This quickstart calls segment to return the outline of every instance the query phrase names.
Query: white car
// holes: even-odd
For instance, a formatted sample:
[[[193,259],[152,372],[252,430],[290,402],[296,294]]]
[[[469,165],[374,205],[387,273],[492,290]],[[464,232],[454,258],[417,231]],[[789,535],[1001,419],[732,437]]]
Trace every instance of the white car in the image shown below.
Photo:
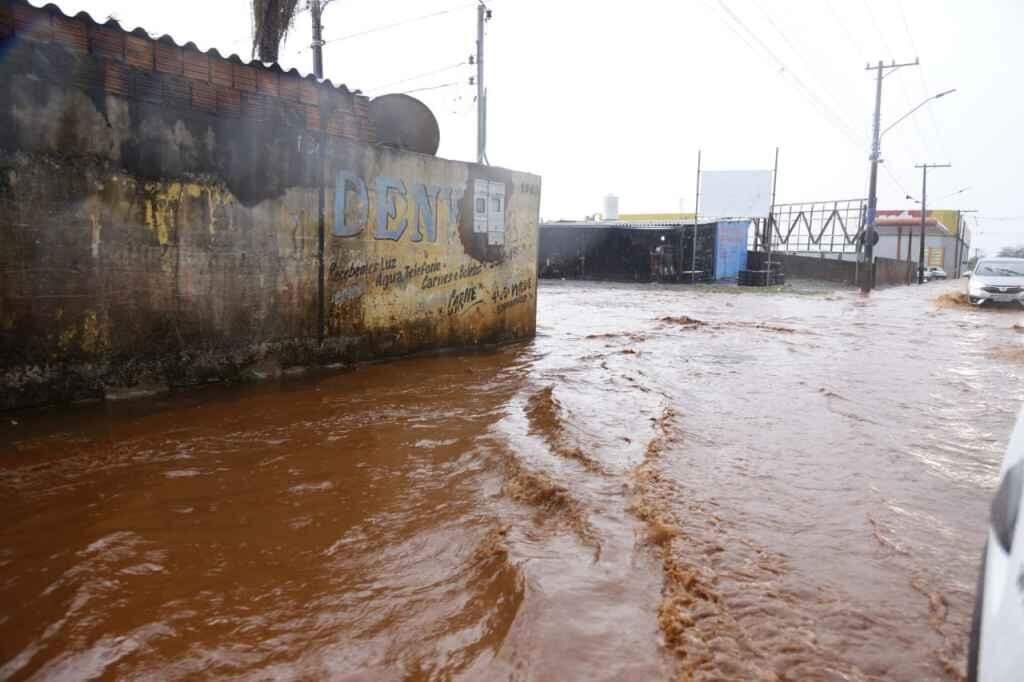
[[[968,298],[971,304],[980,305],[988,302],[1005,303],[1024,303],[1024,258],[987,258],[979,261],[971,274],[968,286]]]
[[[1024,680],[1024,556],[1024,513],[1022,509],[1022,492],[1024,488],[1024,410],[1012,435],[1002,466],[1000,483],[991,505],[988,535],[982,561],[968,653],[968,681],[973,682],[996,682]]]
[[[929,281],[939,279],[947,279],[947,273],[942,268],[933,266],[925,269],[924,276],[925,281]]]

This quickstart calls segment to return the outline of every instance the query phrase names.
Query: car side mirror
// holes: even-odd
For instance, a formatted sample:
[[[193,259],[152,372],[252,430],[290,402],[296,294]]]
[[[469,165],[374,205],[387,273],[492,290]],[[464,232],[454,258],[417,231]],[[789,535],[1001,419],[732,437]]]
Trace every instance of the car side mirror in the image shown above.
[[[964,275],[968,278],[971,278],[973,273],[969,271]]]

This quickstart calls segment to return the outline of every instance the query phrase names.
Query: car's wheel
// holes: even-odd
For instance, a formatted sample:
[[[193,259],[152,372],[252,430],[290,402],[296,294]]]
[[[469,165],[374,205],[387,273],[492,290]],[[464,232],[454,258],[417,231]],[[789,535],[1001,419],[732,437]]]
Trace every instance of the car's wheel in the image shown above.
[[[977,682],[979,657],[982,612],[984,601],[984,591],[987,551],[987,541],[982,552],[982,558],[977,585],[975,604],[971,624],[967,655],[967,682]]]

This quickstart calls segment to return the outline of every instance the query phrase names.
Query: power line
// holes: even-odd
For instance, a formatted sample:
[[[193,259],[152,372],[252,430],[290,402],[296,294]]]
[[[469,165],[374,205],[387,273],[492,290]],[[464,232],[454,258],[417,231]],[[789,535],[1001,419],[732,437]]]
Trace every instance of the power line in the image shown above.
[[[861,44],[857,41],[847,25],[842,20],[834,6],[832,0],[826,0],[826,4],[832,16],[841,29],[849,43],[864,61],[868,61],[869,52],[865,50]]]
[[[822,60],[805,59],[802,49],[798,49],[796,45],[773,19],[769,11],[765,8],[764,3],[754,3],[769,24],[782,39],[802,64],[806,71],[812,72],[816,70],[811,64]],[[845,70],[841,72],[849,84],[856,85],[851,74]],[[831,91],[828,87],[821,88],[822,83],[819,79],[818,85],[821,90],[827,91],[827,94],[832,95]],[[830,80],[826,73],[826,83]],[[811,52],[815,52],[812,48]]]
[[[882,164],[882,168],[890,178],[900,189],[905,195],[910,193],[905,186],[899,180],[887,165]]]
[[[863,0],[866,11],[884,49],[892,56],[893,52],[877,19],[871,8],[869,0]],[[929,156],[929,146],[925,140],[920,127],[916,119],[912,121],[914,126],[915,132],[922,156]],[[912,107],[905,88],[901,87],[899,90],[905,105],[908,109]],[[915,52],[915,56],[919,56],[913,44],[911,39],[911,44]]]
[[[866,13],[879,38],[881,44],[890,57],[894,54],[883,32],[871,7],[869,0],[863,0]],[[915,130],[923,155],[928,156],[928,146],[924,139],[919,126],[915,120],[914,122]],[[912,105],[908,100],[906,90],[900,87],[900,92],[905,104],[909,109]]]
[[[473,4],[463,4],[431,13],[408,18],[403,20],[373,27],[364,30],[323,41],[324,45],[336,43],[396,28],[421,21],[449,14],[461,9],[476,6]]]
[[[894,54],[883,33],[870,6],[869,0],[863,0],[867,15],[868,15],[881,41],[882,45],[889,54],[890,59]]]
[[[909,22],[903,7],[902,0],[896,0],[896,4],[900,14],[906,32],[912,48],[917,56],[921,55],[914,41]],[[945,156],[950,159],[948,148],[938,126],[933,112],[930,108],[927,112],[933,131]],[[929,96],[931,92],[926,79],[923,68],[919,68],[918,74],[925,97]]]
[[[920,53],[915,42],[902,4],[902,0],[896,0],[895,4],[901,17],[904,28],[915,56],[919,57]],[[930,149],[930,145],[925,141],[923,132],[916,116],[912,121],[918,139],[926,156],[932,156]],[[901,92],[904,96],[904,100],[908,107],[912,106],[908,96],[910,94],[902,87]],[[923,68],[919,66],[917,72],[919,77],[923,82]],[[928,97],[932,94],[925,88],[924,97]],[[929,108],[928,115],[933,114]]]
[[[847,136],[857,147],[863,147],[862,141],[848,124],[822,98],[791,70],[785,62],[761,40],[759,36],[748,27],[745,22],[730,9],[723,0],[718,0],[718,4],[729,17],[746,32],[761,48],[767,54],[778,64],[782,73],[787,73],[800,88],[821,107],[822,111],[831,119],[831,123]],[[730,26],[735,32],[735,27]]]
[[[407,90],[399,94],[408,94],[418,92],[434,90],[461,85],[463,81],[454,81],[433,86],[429,86]]]
[[[421,73],[375,87],[369,87],[364,89],[369,92],[377,91],[397,85],[405,83],[452,70],[467,64],[468,62],[464,60],[457,63]]]
[[[865,57],[868,53],[864,51],[864,47],[855,37],[836,10],[832,0],[826,0],[826,5],[831,15],[853,49],[857,53],[863,57],[865,61],[870,61]],[[904,195],[909,194],[904,184],[898,179],[889,166],[883,164],[882,167],[885,172],[893,183],[903,191]]]

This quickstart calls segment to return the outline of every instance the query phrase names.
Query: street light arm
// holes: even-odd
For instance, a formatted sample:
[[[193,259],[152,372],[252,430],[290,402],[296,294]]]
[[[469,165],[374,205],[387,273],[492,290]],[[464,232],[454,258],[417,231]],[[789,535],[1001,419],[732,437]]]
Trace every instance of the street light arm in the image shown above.
[[[938,99],[944,96],[955,92],[955,89],[950,89],[927,98],[915,107],[886,128],[880,133],[880,137],[910,116],[932,100]]]

